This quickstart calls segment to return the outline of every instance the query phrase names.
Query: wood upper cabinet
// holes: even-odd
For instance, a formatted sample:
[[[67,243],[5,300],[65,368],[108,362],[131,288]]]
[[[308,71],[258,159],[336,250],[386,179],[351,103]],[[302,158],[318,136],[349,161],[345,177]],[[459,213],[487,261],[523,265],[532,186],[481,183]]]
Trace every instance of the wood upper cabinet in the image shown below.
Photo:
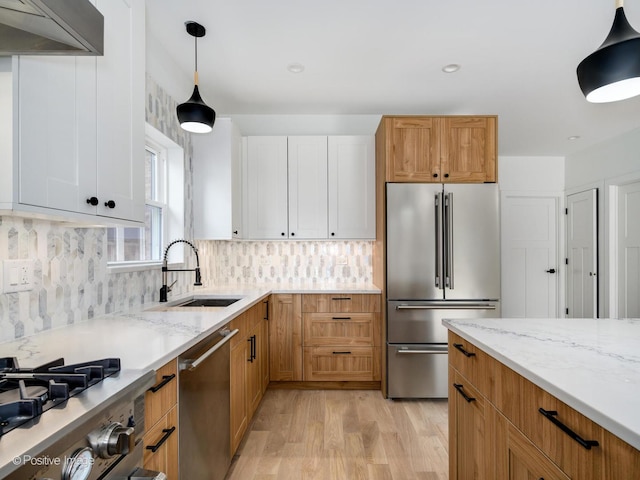
[[[496,182],[497,149],[496,134],[496,117],[444,117],[439,119],[441,131],[440,152],[440,177],[444,183],[481,183]]]
[[[269,316],[269,353],[270,365],[269,372],[271,381],[302,381],[302,316],[301,309],[302,295],[296,294],[277,294],[271,296]]]
[[[475,183],[497,182],[497,141],[496,136],[497,116],[451,116],[445,117],[423,116],[406,116],[390,117],[384,116],[375,136],[382,136],[385,147],[382,152],[385,157],[387,182]]]

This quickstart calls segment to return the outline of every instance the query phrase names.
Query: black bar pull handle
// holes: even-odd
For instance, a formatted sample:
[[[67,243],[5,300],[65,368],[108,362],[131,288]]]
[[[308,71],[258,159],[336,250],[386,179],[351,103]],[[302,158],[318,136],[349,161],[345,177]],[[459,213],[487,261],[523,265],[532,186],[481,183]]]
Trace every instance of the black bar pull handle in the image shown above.
[[[149,388],[148,391],[155,393],[161,389],[177,376],[175,375],[177,374],[173,374],[169,375],[164,375],[161,382],[154,386]]]
[[[353,352],[349,351],[333,351],[332,354],[335,355],[349,355]]]
[[[265,316],[264,319],[268,321],[269,319],[269,301],[267,300],[265,300],[264,303],[266,306],[265,312]]]
[[[456,390],[462,395],[465,400],[469,403],[476,401],[476,398],[472,397],[470,397],[464,392],[462,384],[456,384],[454,383],[453,385]]]
[[[353,318],[349,317],[332,317],[332,320],[350,320]]]
[[[570,437],[586,449],[590,451],[591,447],[599,446],[599,442],[595,440],[586,440],[581,437],[567,426],[557,419],[558,411],[548,411],[540,407],[539,412]]]
[[[163,429],[162,431],[164,434],[162,438],[154,445],[150,445],[145,447],[146,449],[150,450],[154,453],[160,448],[173,433],[176,429],[176,427],[174,426],[168,429]]]
[[[467,357],[469,358],[470,357],[476,356],[476,354],[472,352],[468,352],[464,347],[463,344],[459,344],[455,343],[453,344],[454,348],[455,348],[461,352]]]
[[[253,336],[249,337],[246,341],[250,342],[250,356],[248,360],[246,361],[253,363],[254,358],[253,355]]]
[[[252,338],[252,358],[255,360],[257,357],[257,350],[256,346],[257,344],[257,340],[256,335],[253,335]]]
[[[337,301],[348,300],[346,301],[351,300],[351,297],[332,297],[332,300]]]

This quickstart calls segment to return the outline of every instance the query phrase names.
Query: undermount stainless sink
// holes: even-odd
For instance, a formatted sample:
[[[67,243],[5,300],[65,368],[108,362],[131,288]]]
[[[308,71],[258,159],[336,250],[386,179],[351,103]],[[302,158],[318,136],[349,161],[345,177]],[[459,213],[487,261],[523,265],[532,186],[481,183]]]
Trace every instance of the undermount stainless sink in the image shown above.
[[[180,307],[226,307],[240,300],[239,298],[197,298],[176,306]]]

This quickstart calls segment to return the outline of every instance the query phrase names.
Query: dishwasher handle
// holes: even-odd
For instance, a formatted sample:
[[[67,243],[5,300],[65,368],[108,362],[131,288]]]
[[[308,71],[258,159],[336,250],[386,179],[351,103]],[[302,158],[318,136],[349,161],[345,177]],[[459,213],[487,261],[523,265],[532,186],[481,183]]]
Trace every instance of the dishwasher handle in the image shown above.
[[[450,305],[437,304],[433,305],[397,305],[395,310],[496,310],[496,305],[492,304],[458,304]]]
[[[232,331],[226,330],[219,332],[224,338],[212,347],[195,360],[181,360],[179,364],[179,371],[186,370],[191,371],[195,369],[210,356],[214,353],[225,344],[234,336],[239,332],[239,328]]]

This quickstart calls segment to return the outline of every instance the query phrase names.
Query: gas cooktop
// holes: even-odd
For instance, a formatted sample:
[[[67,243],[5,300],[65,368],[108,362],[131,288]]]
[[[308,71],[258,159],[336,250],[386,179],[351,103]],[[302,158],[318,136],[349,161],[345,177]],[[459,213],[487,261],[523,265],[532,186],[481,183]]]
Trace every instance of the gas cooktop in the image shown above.
[[[120,360],[116,358],[110,358],[75,364],[65,365],[63,357],[35,368],[20,368],[17,359],[12,357],[0,358],[0,438],[12,430],[29,421],[38,417],[51,408],[59,406],[64,409],[64,403],[71,397],[85,390],[91,386],[120,371]]]

